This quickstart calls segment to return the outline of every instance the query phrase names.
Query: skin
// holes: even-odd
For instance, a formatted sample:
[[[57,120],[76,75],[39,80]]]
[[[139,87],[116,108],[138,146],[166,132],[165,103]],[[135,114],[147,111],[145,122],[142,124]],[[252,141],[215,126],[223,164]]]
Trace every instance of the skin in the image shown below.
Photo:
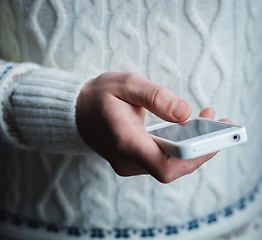
[[[85,142],[99,154],[109,162],[117,174],[121,176],[131,176],[145,174],[150,174],[159,181],[163,183],[169,183],[180,177],[193,172],[204,163],[213,157],[215,153],[194,159],[188,160],[182,160],[165,154],[148,133],[144,126],[144,121],[146,109],[164,120],[172,122],[182,122],[189,118],[192,111],[190,105],[170,91],[158,85],[151,82],[142,76],[134,73],[113,73],[104,73],[96,78],[87,82],[81,90],[77,100],[76,111],[76,121],[81,135]],[[215,114],[213,109],[207,108],[201,111],[200,116],[205,118],[214,119]],[[228,122],[230,120],[223,119],[222,121]]]

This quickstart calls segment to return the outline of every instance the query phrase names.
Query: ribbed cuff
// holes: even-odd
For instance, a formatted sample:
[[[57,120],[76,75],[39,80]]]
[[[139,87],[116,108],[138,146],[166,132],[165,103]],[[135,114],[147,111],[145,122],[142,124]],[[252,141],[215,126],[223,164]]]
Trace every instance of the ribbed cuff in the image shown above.
[[[77,128],[75,116],[75,109],[77,98],[82,87],[91,78],[55,69],[41,68],[37,69],[26,74],[20,74],[16,79],[8,98],[5,98],[4,104],[5,121],[8,126],[8,133],[15,145],[56,152],[60,152],[83,153],[89,149],[82,139]]]
[[[15,140],[9,133],[10,126],[14,122],[13,119],[10,119],[6,110],[6,102],[9,98],[10,94],[11,96],[12,87],[15,83],[17,81],[18,77],[31,71],[39,68],[39,66],[35,64],[30,63],[18,64],[11,62],[6,62],[2,60],[1,59],[0,70],[0,133],[1,145],[5,144],[6,145],[18,145],[21,147],[20,143],[15,144]]]

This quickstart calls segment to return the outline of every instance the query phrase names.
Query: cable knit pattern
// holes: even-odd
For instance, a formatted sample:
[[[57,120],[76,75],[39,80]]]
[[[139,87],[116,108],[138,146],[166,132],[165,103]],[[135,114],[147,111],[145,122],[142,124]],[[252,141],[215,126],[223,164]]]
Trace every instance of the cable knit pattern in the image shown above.
[[[146,72],[150,80],[171,89],[175,89],[176,94],[181,95],[182,91],[182,82],[181,70],[178,63],[179,55],[179,46],[177,34],[179,27],[177,23],[178,16],[179,2],[177,1],[146,1],[146,7],[148,14],[145,19],[146,23],[146,27],[145,31],[146,35],[146,40],[148,43],[148,53],[146,61]],[[148,124],[157,123],[159,120],[152,115],[148,115]]]
[[[208,27],[199,15],[197,11],[195,6],[197,1],[193,0],[190,0],[186,2],[185,11],[190,23],[191,23],[200,36],[202,48],[198,59],[190,77],[191,80],[190,85],[192,93],[193,93],[201,106],[202,107],[210,106],[211,102],[210,100],[213,100],[215,96],[214,95],[222,88],[225,81],[225,76],[226,74],[224,64],[225,66],[225,61],[221,55],[216,44],[216,41],[218,29],[217,29],[220,24],[221,19],[225,2],[225,1],[220,0],[214,16],[212,16],[212,21]],[[210,93],[215,92],[209,97],[207,92],[203,92],[204,89],[201,85],[204,78],[201,75],[201,71],[205,71],[202,67],[206,67],[210,64],[213,64],[217,71],[219,75],[219,80],[217,84],[213,86],[214,89],[207,88]]]
[[[32,30],[43,55],[45,51],[45,56],[42,61],[42,63],[48,66],[52,66],[57,67],[57,64],[54,55],[64,31],[66,24],[66,18],[64,6],[61,0],[48,1],[49,4],[44,4],[43,0],[38,0],[33,2],[30,12],[31,13],[29,17]],[[38,21],[38,17],[40,13],[41,8],[43,4],[47,7],[48,6],[52,8],[55,13],[56,17],[56,22],[55,22],[53,31],[50,36],[45,36],[42,30],[45,27],[41,27]]]
[[[112,71],[116,70],[121,71],[131,71],[141,73],[143,73],[142,69],[140,68],[144,66],[143,60],[144,60],[142,53],[144,53],[143,47],[143,43],[144,39],[142,34],[140,34],[139,28],[141,27],[140,23],[144,21],[144,9],[141,5],[141,1],[134,1],[123,2],[119,1],[109,1],[109,11],[111,12],[112,16],[109,22],[108,31],[109,45],[111,52],[109,69]]]
[[[1,1],[0,16],[0,47],[0,57],[6,61],[33,62],[43,65],[32,71],[23,64],[11,64],[0,60],[0,85],[2,90],[3,82],[12,82],[11,87],[1,92],[1,103],[11,114],[11,119],[15,119],[15,125],[1,120],[1,129],[10,129],[0,134],[4,141],[10,144],[32,146],[45,150],[59,150],[62,154],[1,148],[0,189],[0,218],[0,233],[6,236],[24,239],[80,239],[104,238],[108,239],[123,238],[139,239],[145,237],[163,239],[181,238],[186,239],[226,239],[230,236],[234,239],[252,235],[255,230],[247,225],[261,212],[261,137],[259,126],[256,121],[262,117],[257,105],[261,100],[261,56],[262,31],[259,25],[262,19],[262,5],[260,0],[147,0],[143,1],[41,0],[11,0]],[[78,151],[81,144],[74,121],[74,107],[78,92],[86,80],[105,71],[134,71],[144,75],[154,82],[168,88],[190,102],[195,116],[202,107],[214,106],[218,118],[227,117],[246,126],[250,143],[240,147],[224,151],[192,174],[167,185],[160,184],[149,176],[122,178],[115,174],[108,163],[87,148],[84,155],[66,155],[64,148]],[[149,125],[160,121],[149,113],[145,124]],[[231,233],[238,229],[244,229],[237,237]],[[17,70],[8,69],[9,74],[3,73],[10,64]]]
[[[254,29],[258,28],[262,18],[258,11],[258,8],[252,4],[248,1],[246,1],[247,16],[248,17],[245,23],[245,43],[246,53],[244,59],[244,85],[242,89],[242,95],[254,102],[261,102],[261,75],[260,71],[261,67],[261,58],[260,54],[257,54],[261,48],[260,44],[255,41],[255,39],[262,39],[262,33]],[[255,123],[261,116],[261,111],[253,111],[250,106],[251,102],[244,101],[244,97],[241,102],[242,121],[246,123],[248,127],[251,131],[252,144],[249,148],[249,151],[257,151],[254,149],[259,149],[261,145],[261,134],[259,128]],[[247,176],[251,170],[252,167],[243,159],[240,159],[240,164],[242,172],[244,172],[246,177],[245,182],[246,186],[254,181],[253,179],[249,179]],[[246,145],[243,151],[244,158],[249,158],[249,157],[246,151],[247,147]],[[259,1],[255,1],[257,2],[257,6],[262,7],[262,3]],[[255,159],[251,159],[252,163],[254,164]]]
[[[60,163],[54,171],[50,167],[49,160],[46,155],[41,154],[40,157],[41,161],[43,165],[43,170],[46,171],[47,175],[50,180],[50,181],[46,189],[43,190],[42,197],[40,197],[40,201],[37,205],[37,209],[40,217],[45,221],[50,221],[50,219],[48,219],[47,212],[45,208],[46,203],[52,194],[52,192],[55,196],[57,202],[62,213],[61,219],[63,224],[68,225],[72,224],[74,217],[74,211],[70,203],[66,197],[64,192],[60,185],[60,180],[65,170],[69,164],[71,159],[65,156],[60,160],[59,161]]]
[[[229,96],[229,92],[225,93],[225,89],[229,87],[230,81],[228,75],[228,70],[226,66],[226,60],[229,61],[222,56],[223,48],[218,45],[219,36],[222,34],[221,24],[222,26],[224,21],[228,22],[227,27],[231,28],[230,19],[231,21],[231,15],[226,15],[224,8],[232,9],[233,5],[221,0],[215,2],[216,7],[209,12],[210,15],[208,21],[205,17],[205,9],[201,9],[197,3],[197,1],[191,0],[185,2],[185,13],[189,22],[200,39],[201,45],[200,51],[195,63],[189,76],[189,86],[192,94],[201,108],[213,105],[217,100],[217,98],[221,98],[221,93],[228,100]],[[223,200],[221,196],[225,195],[225,191],[226,187],[221,188],[221,183],[210,174],[210,168],[202,167],[204,168],[199,169],[199,176],[193,196],[190,202],[189,209],[194,218],[204,211],[213,211],[221,206]],[[201,200],[208,195],[209,197],[209,204],[208,206]],[[210,73],[210,69],[212,69],[212,75],[208,76],[207,73]],[[222,164],[219,168],[219,170],[223,168]],[[210,81],[210,77],[212,77],[212,81]],[[223,153],[225,158],[226,158],[225,153]]]
[[[108,6],[106,6],[106,1],[87,1],[77,0],[73,2],[72,6],[74,10],[74,15],[76,18],[72,24],[73,30],[73,49],[75,58],[73,64],[73,70],[79,72],[83,72],[87,65],[86,63],[88,62],[89,71],[96,75],[100,74],[108,63],[108,43],[105,30],[107,26],[105,25],[108,20]]]
[[[96,164],[92,163],[92,161],[88,161],[84,158],[80,158],[75,166],[77,169],[79,177],[79,194],[76,195],[77,198],[79,195],[80,209],[80,217],[77,222],[79,226],[83,226],[87,228],[93,228],[110,229],[112,225],[114,225],[116,221],[116,216],[114,213],[114,208],[111,207],[116,204],[115,193],[116,195],[115,188],[111,185],[115,183],[114,178],[114,174],[111,170],[111,168],[108,163],[101,159],[96,157]],[[102,179],[99,181],[94,181],[94,179]],[[94,209],[100,209],[100,211],[94,211]],[[98,222],[97,219],[102,220]]]

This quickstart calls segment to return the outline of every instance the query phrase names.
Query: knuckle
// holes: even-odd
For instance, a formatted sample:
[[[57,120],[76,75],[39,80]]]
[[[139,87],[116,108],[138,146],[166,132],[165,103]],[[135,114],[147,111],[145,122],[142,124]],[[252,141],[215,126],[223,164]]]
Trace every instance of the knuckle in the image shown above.
[[[173,100],[169,98],[168,90],[162,87],[158,87],[158,88],[151,90],[153,89],[147,89],[146,96],[147,96],[150,107],[154,108],[155,109],[161,108],[162,109],[167,113],[168,113],[172,112],[173,106]]]
[[[170,183],[175,180],[173,171],[169,168],[164,168],[160,170],[159,170],[157,174],[156,179],[160,182],[166,184]]]
[[[123,74],[123,75],[120,79],[122,84],[127,86],[132,85],[133,85],[135,81],[139,78],[141,78],[141,76],[139,74],[131,72],[130,72]]]
[[[103,78],[107,76],[107,73],[105,72],[103,73],[102,73],[96,78]]]
[[[174,180],[171,176],[165,175],[163,175],[158,179],[161,183],[166,184],[170,183]]]
[[[96,79],[95,84],[102,83],[100,82],[105,82],[106,80],[110,75],[108,72],[103,72],[105,73],[101,73],[100,75],[95,78]]]
[[[158,88],[153,90],[151,89],[147,89],[147,94],[146,94],[149,100],[149,102],[151,106],[152,107],[154,108],[158,106],[159,104],[159,100],[161,99],[161,95],[162,87],[160,87]]]

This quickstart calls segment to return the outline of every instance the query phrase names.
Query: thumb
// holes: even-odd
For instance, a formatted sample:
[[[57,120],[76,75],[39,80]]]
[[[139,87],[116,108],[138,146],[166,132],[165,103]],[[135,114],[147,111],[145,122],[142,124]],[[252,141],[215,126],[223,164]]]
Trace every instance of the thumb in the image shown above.
[[[146,108],[148,110],[159,117],[167,121],[178,122],[182,122],[186,120],[190,117],[192,110],[190,105],[185,101],[167,89],[151,82],[145,78],[137,74],[129,74],[125,80],[125,86],[124,90],[120,92],[120,98],[134,105]]]

